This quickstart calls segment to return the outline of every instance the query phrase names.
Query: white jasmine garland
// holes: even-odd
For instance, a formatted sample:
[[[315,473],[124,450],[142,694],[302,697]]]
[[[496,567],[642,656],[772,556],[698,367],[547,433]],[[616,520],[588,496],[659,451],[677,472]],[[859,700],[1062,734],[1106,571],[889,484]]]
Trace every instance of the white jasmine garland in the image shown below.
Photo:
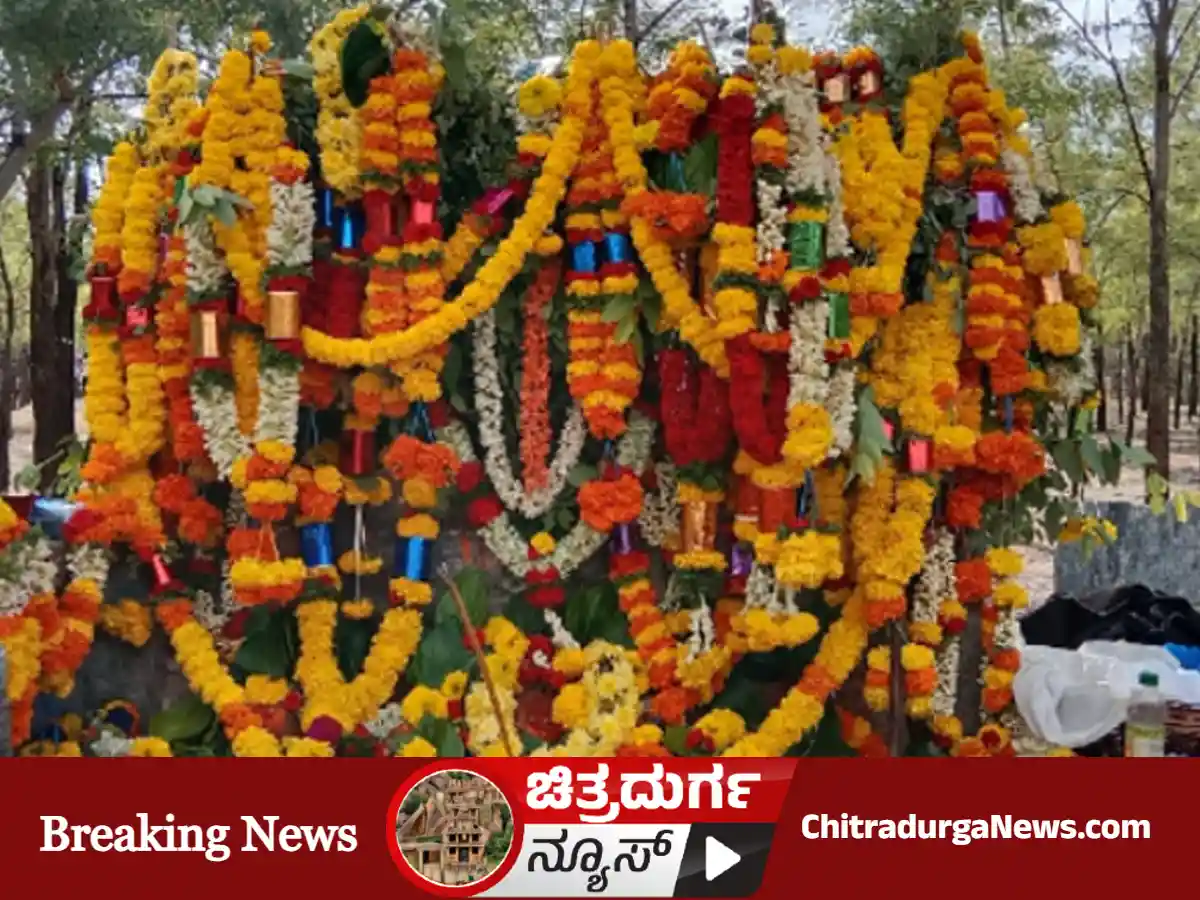
[[[762,608],[773,614],[783,613],[783,608],[779,601],[779,592],[773,567],[755,563],[747,579],[746,590],[746,605],[747,609]]]
[[[828,367],[825,361],[824,346],[828,323],[828,303],[822,300],[815,300],[792,306],[790,321],[789,366],[789,393],[788,402],[789,408],[803,404],[818,406],[825,405],[828,397]]]
[[[570,472],[578,462],[587,436],[586,426],[580,409],[572,403],[550,464],[546,486],[534,491],[527,491],[521,479],[513,474],[513,466],[508,454],[504,430],[504,399],[497,348],[495,313],[493,308],[475,320],[473,348],[475,395],[474,399],[479,418],[480,439],[483,449],[483,464],[497,495],[506,508],[528,519],[538,518],[550,508],[567,485]]]
[[[267,253],[269,264],[274,267],[302,268],[312,263],[312,236],[315,225],[315,203],[313,187],[310,183],[302,181],[292,184],[272,180],[270,187],[272,210],[272,219],[267,231]]]
[[[853,443],[853,426],[856,410],[856,400],[855,389],[857,381],[855,370],[852,361],[835,365],[829,384],[827,406],[830,416],[833,435],[830,454],[830,458],[838,458],[849,450]]]
[[[1013,200],[1014,217],[1019,224],[1026,225],[1034,223],[1043,218],[1044,212],[1039,191],[1033,180],[1028,159],[1015,150],[1006,146],[1002,149],[1000,160],[1002,168],[1008,177],[1010,195]]]
[[[581,520],[559,541],[549,557],[534,561],[528,560],[528,543],[510,522],[506,512],[478,531],[488,549],[515,577],[522,578],[531,570],[553,567],[565,579],[603,546],[609,535],[594,530]],[[653,443],[655,426],[652,421],[634,412],[630,414],[629,426],[617,445],[617,464],[640,473],[648,462]],[[477,461],[467,429],[460,422],[454,422],[437,431],[437,439],[454,449],[460,460],[465,463]]]
[[[219,632],[227,622],[231,614],[231,607],[217,598],[207,591],[196,590],[193,608],[193,616],[205,629],[211,632]]]
[[[0,618],[23,614],[30,597],[54,591],[58,569],[55,562],[52,543],[40,531],[34,530],[8,547],[4,553],[3,568],[6,577],[0,581]]]
[[[960,661],[960,637],[948,635],[936,655],[936,665],[937,683],[931,700],[934,718],[947,718],[955,715]]]
[[[1081,331],[1080,353],[1070,360],[1057,360],[1049,361],[1045,364],[1048,386],[1062,404],[1068,407],[1077,406],[1094,393],[1097,383],[1093,354],[1092,336],[1088,328]]]
[[[570,632],[557,612],[551,609],[544,609],[544,618],[551,631],[551,640],[554,646],[559,649],[578,649],[580,645]]]
[[[656,486],[654,490],[645,494],[638,522],[642,535],[651,546],[662,548],[668,537],[679,532],[680,524],[680,507],[676,498],[676,469],[668,460],[655,465]]]
[[[299,363],[274,366],[260,365],[259,379],[259,409],[255,435],[255,442],[271,440],[290,446],[294,445],[298,428],[300,396]]]
[[[210,223],[205,220],[189,223],[183,229],[187,253],[186,268],[187,286],[189,293],[193,298],[206,297],[219,291],[228,273],[227,267],[217,248],[215,238]]]
[[[67,569],[73,579],[89,579],[103,586],[107,580],[111,564],[111,560],[108,552],[104,547],[93,544],[83,544],[72,547],[67,553]]]
[[[850,231],[845,221],[841,169],[839,160],[832,150],[832,144],[828,135],[822,134],[820,138],[820,146],[822,147],[825,191],[828,199],[828,217],[825,233],[826,258],[842,258],[850,255],[851,249]]]
[[[203,431],[206,451],[216,467],[221,478],[228,479],[236,460],[251,453],[249,443],[239,430],[234,395],[232,389],[210,382],[197,383],[194,377],[190,389],[196,421]]]
[[[954,542],[953,534],[947,528],[938,528],[933,541],[926,550],[924,564],[915,586],[912,619],[914,623],[937,624],[940,605],[944,598],[954,597],[956,592]]]

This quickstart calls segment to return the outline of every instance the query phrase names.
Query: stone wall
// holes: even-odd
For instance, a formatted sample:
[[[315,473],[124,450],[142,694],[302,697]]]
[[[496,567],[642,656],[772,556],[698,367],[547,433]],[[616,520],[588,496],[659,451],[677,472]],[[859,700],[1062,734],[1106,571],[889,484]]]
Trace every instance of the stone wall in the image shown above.
[[[1056,591],[1078,597],[1122,585],[1142,584],[1156,591],[1187,598],[1200,606],[1200,516],[1192,515],[1187,522],[1180,522],[1172,512],[1156,515],[1144,505],[1125,502],[1107,502],[1092,505],[1087,513],[1109,518],[1118,528],[1118,539],[1111,545],[1096,548],[1088,555],[1080,544],[1063,544],[1056,548],[1054,566]]]

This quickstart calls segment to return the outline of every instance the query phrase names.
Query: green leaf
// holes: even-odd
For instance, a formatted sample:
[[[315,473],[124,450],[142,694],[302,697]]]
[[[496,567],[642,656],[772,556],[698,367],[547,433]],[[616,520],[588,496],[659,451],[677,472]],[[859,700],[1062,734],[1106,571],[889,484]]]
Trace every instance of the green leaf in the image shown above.
[[[614,333],[614,341],[618,343],[624,344],[629,342],[637,332],[637,317],[635,313],[620,321]]]
[[[716,134],[711,134],[695,144],[683,159],[683,172],[685,183],[680,189],[687,191],[713,196],[716,190],[718,146]]]
[[[457,383],[461,374],[463,363],[463,355],[461,345],[451,342],[449,346],[443,367],[443,383],[452,389]]]
[[[422,638],[412,664],[412,676],[417,683],[438,688],[450,672],[467,669],[472,664],[473,654],[463,645],[463,632],[456,618],[454,621],[445,621],[426,631]]]
[[[335,632],[335,643],[340,671],[345,679],[351,680],[362,671],[363,664],[369,651],[376,628],[376,624],[372,619],[360,620],[342,618],[338,623]]]
[[[1105,471],[1104,460],[1098,443],[1092,435],[1088,434],[1083,436],[1080,442],[1080,449],[1082,460],[1089,472],[1102,476]]]
[[[546,628],[545,616],[541,610],[531,605],[520,592],[512,596],[504,608],[504,617],[526,634],[536,634],[544,632]]]
[[[235,227],[237,220],[237,213],[233,204],[228,202],[218,202],[213,209],[213,213],[224,226],[228,228]]]
[[[1121,459],[1124,464],[1137,467],[1152,468],[1157,467],[1157,459],[1149,451],[1144,448],[1133,446],[1128,446],[1121,444]]]
[[[298,59],[289,59],[281,61],[281,67],[285,75],[304,81],[312,81],[315,76],[315,69],[312,64],[304,60]]]
[[[579,463],[571,469],[568,475],[568,481],[571,486],[577,488],[581,487],[588,482],[598,478],[598,471],[595,466],[583,463]]]
[[[235,655],[234,663],[245,672],[253,674],[263,674],[273,678],[288,677],[292,667],[292,656],[289,646],[288,628],[294,626],[295,619],[288,610],[268,611],[266,618],[252,623],[248,621],[245,638]]]
[[[610,323],[616,323],[621,322],[636,311],[636,297],[622,294],[611,297],[606,303],[602,312],[602,321]]]
[[[216,717],[214,711],[198,697],[191,693],[152,717],[149,728],[149,734],[170,742],[191,740],[200,737],[210,726]]]
[[[664,730],[663,739],[663,745],[675,756],[683,756],[688,755],[687,745],[686,743],[689,730],[686,726],[670,726]]]
[[[610,583],[587,588],[571,597],[565,608],[564,623],[575,639],[584,645],[594,640],[603,640],[622,645],[626,643],[628,627],[624,616],[620,610],[615,590]]]
[[[1146,478],[1147,499],[1148,505],[1154,515],[1161,515],[1165,512],[1169,486],[1165,479],[1157,471],[1151,471]]]
[[[1054,444],[1051,452],[1056,465],[1074,483],[1082,482],[1085,476],[1084,459],[1079,441],[1071,438],[1065,438]]]
[[[343,89],[352,106],[359,107],[365,103],[371,80],[388,72],[390,65],[390,55],[386,40],[386,29],[378,20],[368,17],[355,26],[343,42],[341,54],[341,68]]]
[[[482,627],[488,619],[488,603],[489,595],[487,578],[482,570],[471,567],[462,569],[455,577],[455,582],[458,587],[473,627]],[[446,622],[460,623],[461,616],[456,602],[449,589],[443,589],[435,611],[435,620],[439,625]]]

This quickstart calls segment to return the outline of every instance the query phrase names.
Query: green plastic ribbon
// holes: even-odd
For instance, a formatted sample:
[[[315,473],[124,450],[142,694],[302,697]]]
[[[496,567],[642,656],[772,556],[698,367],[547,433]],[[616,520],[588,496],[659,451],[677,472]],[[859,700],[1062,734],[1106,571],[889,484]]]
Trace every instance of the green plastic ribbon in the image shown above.
[[[836,292],[827,295],[828,301],[828,338],[836,340],[849,340],[851,333],[850,299],[848,293]]]
[[[789,244],[791,267],[795,269],[816,270],[822,265],[824,224],[814,221],[792,222],[789,234]]]

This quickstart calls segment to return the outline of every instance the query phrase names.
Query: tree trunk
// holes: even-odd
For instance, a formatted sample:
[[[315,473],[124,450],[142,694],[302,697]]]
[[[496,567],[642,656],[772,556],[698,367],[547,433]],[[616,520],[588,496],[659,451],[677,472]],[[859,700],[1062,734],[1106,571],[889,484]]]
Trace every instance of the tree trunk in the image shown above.
[[[1115,360],[1116,370],[1114,381],[1117,399],[1118,422],[1124,422],[1126,413],[1125,405],[1126,384],[1123,345],[1119,339],[1115,349]]]
[[[1099,391],[1099,404],[1097,414],[1097,427],[1099,431],[1106,432],[1109,426],[1108,392],[1106,378],[1106,347],[1097,344],[1093,351],[1096,380]]]
[[[1154,32],[1154,86],[1153,109],[1154,159],[1150,196],[1149,226],[1150,232],[1149,267],[1150,307],[1149,358],[1161,360],[1167,359],[1170,339],[1170,269],[1168,203],[1171,158],[1170,147],[1171,119],[1171,29],[1175,0],[1158,0]],[[1147,423],[1147,448],[1157,461],[1156,470],[1166,479],[1170,474],[1170,435],[1168,386],[1165,379],[1151,379]]]
[[[1189,330],[1189,353],[1188,414],[1189,420],[1194,419],[1197,414],[1197,409],[1200,404],[1200,381],[1198,381],[1198,368],[1200,368],[1200,317],[1194,314],[1190,317]]]
[[[49,162],[39,155],[31,167],[26,182],[26,204],[31,243],[32,266],[30,280],[31,375],[35,426],[34,447],[34,463],[41,464],[53,458],[63,438],[73,431],[73,404],[71,386],[61,384],[60,346],[57,273],[60,236],[56,228],[57,215],[52,206],[55,177]],[[43,468],[41,488],[47,491],[54,479],[54,466],[48,465]]]
[[[1142,335],[1140,357],[1141,364],[1140,369],[1142,378],[1140,384],[1139,398],[1141,412],[1144,414],[1148,413],[1151,400],[1151,358],[1149,333]],[[1170,351],[1168,346],[1166,356],[1161,358],[1166,360],[1166,372],[1170,372]],[[1169,408],[1169,386],[1165,389]],[[1169,380],[1159,379],[1154,380],[1162,380],[1164,384],[1169,384]]]
[[[1126,337],[1126,349],[1128,397],[1128,415],[1125,421],[1125,443],[1132,446],[1136,426],[1138,397],[1138,364],[1135,346],[1131,330]]]
[[[13,286],[2,246],[0,246],[0,285],[4,290],[3,304],[4,310],[4,320],[0,335],[0,490],[8,490],[11,480],[10,446],[12,438],[12,415],[15,404],[15,370],[12,356],[16,314],[16,300]]]
[[[636,48],[639,40],[638,11],[638,5],[637,0],[623,0],[623,27],[625,36]]]
[[[1175,377],[1174,405],[1173,428],[1177,430],[1181,427],[1181,421],[1183,405],[1184,385],[1184,366],[1183,337],[1181,336],[1177,343],[1176,349],[1174,353],[1174,363],[1176,368]]]

